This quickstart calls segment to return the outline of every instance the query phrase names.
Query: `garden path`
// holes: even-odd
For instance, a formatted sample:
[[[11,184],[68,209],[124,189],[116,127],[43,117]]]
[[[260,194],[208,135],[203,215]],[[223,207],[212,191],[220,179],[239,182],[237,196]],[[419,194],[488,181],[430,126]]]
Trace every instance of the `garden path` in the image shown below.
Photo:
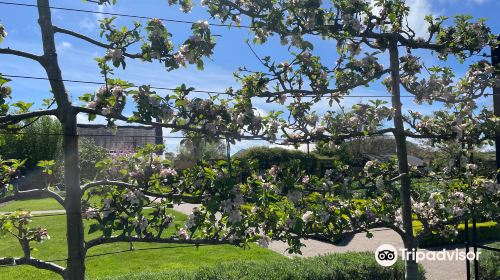
[[[351,251],[375,251],[377,247],[383,244],[390,244],[399,249],[404,248],[403,243],[399,235],[393,231],[387,228],[379,228],[373,230],[373,238],[367,238],[365,234],[357,234],[345,239],[339,244],[335,245],[315,240],[301,240],[307,246],[302,249],[302,255],[286,253],[287,244],[282,242],[276,241],[271,242],[269,249],[290,257],[309,257],[333,253],[339,253]],[[428,280],[466,280],[466,270],[464,261],[432,261],[426,260],[421,262],[426,271],[426,276]],[[196,204],[181,204],[174,206],[174,210],[187,214],[191,213],[193,207],[200,206]],[[463,247],[456,247],[451,246],[425,249],[419,249],[424,252],[433,251],[439,251],[443,249],[465,251]]]

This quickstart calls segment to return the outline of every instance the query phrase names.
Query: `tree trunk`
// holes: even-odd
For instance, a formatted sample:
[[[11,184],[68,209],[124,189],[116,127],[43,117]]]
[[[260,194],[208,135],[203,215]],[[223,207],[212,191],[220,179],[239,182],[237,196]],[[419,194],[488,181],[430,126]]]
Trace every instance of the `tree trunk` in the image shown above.
[[[417,249],[416,239],[413,234],[412,219],[412,210],[410,190],[411,184],[409,176],[409,169],[407,155],[406,139],[402,113],[402,107],[400,95],[399,52],[397,44],[397,40],[391,40],[389,49],[390,55],[391,81],[392,106],[395,110],[394,115],[394,135],[396,143],[396,151],[398,162],[398,166],[401,177],[400,181],[401,185],[400,194],[402,206],[402,211],[403,229],[405,233],[404,242],[406,249],[410,252]],[[406,272],[405,279],[410,280],[416,280],[418,276],[418,266],[414,258],[415,254],[410,254],[410,259],[406,260]]]
[[[83,280],[85,275],[85,260],[84,237],[84,233],[81,209],[81,198],[82,196],[79,183],[79,159],[78,148],[77,127],[76,114],[70,118],[65,120],[64,124],[64,162],[65,170],[66,204],[67,214],[66,218],[67,222],[67,235],[68,255],[67,268],[65,278],[72,280],[80,279]]]
[[[81,193],[80,186],[78,144],[77,131],[77,123],[76,114],[73,109],[69,96],[66,91],[63,81],[61,71],[58,62],[54,37],[54,33],[51,18],[50,5],[48,0],[38,0],[39,24],[41,28],[44,54],[41,62],[48,76],[53,94],[58,107],[58,117],[62,125],[64,134],[64,172],[66,195],[65,202],[67,225],[67,241],[68,255],[67,268],[64,279],[79,280],[85,279],[85,261],[84,236],[83,223],[81,213]]]

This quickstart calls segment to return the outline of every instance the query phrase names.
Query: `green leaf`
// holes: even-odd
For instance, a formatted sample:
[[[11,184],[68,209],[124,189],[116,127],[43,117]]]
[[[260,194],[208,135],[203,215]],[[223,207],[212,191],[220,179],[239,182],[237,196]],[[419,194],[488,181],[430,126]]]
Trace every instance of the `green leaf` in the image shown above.
[[[98,224],[91,224],[89,227],[88,234],[91,234],[96,232],[102,230],[102,225]]]

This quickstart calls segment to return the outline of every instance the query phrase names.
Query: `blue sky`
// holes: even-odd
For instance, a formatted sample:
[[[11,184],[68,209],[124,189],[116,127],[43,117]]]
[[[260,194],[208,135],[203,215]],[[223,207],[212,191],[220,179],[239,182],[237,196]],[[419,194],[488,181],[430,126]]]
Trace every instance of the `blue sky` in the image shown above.
[[[246,45],[245,40],[253,36],[245,29],[212,27],[212,33],[219,35],[214,55],[210,60],[206,60],[206,71],[199,71],[194,67],[168,72],[159,64],[144,63],[139,61],[128,61],[126,71],[117,71],[117,76],[137,84],[150,84],[154,86],[175,87],[183,83],[198,89],[221,91],[230,86],[239,87],[232,75],[239,66],[246,66],[251,69],[260,69],[259,63]],[[488,18],[488,24],[496,34],[500,34],[500,22],[498,15],[500,8],[500,1],[494,0],[408,0],[413,10],[408,22],[419,32],[425,32],[423,17],[428,14],[451,16],[460,13],[471,14],[476,17]],[[105,50],[64,35],[56,35],[57,47],[64,79],[100,81],[99,71],[93,58],[104,54]],[[41,54],[41,41],[35,8],[28,8],[0,5],[0,20],[9,34],[0,47],[9,47]],[[119,0],[118,5],[102,10],[152,17],[191,20],[209,19],[205,10],[197,4],[192,13],[187,15],[180,12],[178,7],[169,7],[164,0],[135,1],[129,0]],[[53,24],[96,38],[99,36],[97,22],[101,15],[53,10]],[[43,99],[50,96],[48,82],[17,79],[10,83],[15,100],[25,100],[38,103]],[[0,73],[15,75],[44,76],[44,71],[39,65],[26,59],[3,55],[0,59]],[[279,62],[288,58],[286,48],[280,46],[276,37],[264,45],[254,47],[259,55],[270,55]],[[335,61],[335,42],[315,40],[316,46],[313,54],[321,56],[326,63]],[[190,24],[165,23],[168,29],[173,34],[174,42],[178,45],[189,36]],[[88,9],[99,11],[97,5],[80,1],[51,0],[51,5],[56,6]],[[95,90],[95,86],[67,83],[66,87],[73,97]],[[381,95],[386,94],[384,88],[377,82],[367,88],[356,89],[352,94],[372,94]],[[406,108],[427,112],[437,109],[437,105],[415,107],[411,99],[402,100]],[[463,74],[467,68],[452,59],[446,63],[453,67],[458,74]],[[254,105],[263,111],[270,111],[278,107],[257,101]],[[166,140],[169,151],[175,151],[178,140]],[[119,17],[117,24],[131,26],[133,20]],[[436,63],[437,59],[426,53],[423,58],[426,63]],[[343,103],[347,105],[361,101],[361,98],[349,98]],[[247,146],[263,143],[240,143],[233,151]],[[13,0],[11,2],[36,4],[35,0],[28,1]],[[387,57],[382,55],[381,62],[387,66]],[[320,112],[328,108],[320,105],[316,108]],[[489,100],[484,100],[483,104],[488,106]],[[80,122],[85,122],[83,115]]]

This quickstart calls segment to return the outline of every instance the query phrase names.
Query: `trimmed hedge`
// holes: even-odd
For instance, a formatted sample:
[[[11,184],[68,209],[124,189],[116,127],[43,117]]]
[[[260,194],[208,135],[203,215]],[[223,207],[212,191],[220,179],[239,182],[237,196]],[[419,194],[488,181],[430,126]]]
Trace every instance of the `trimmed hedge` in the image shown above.
[[[116,277],[102,278],[108,280],[140,280],[144,279],[155,280],[176,280],[180,279],[187,280],[260,280],[264,279],[269,280],[351,280],[395,280],[404,279],[404,264],[400,259],[393,267],[383,267],[376,263],[373,252],[365,252],[361,253],[353,252],[348,253],[334,254],[309,258],[299,258],[271,261],[246,261],[228,262],[222,263],[216,266],[200,268],[194,271],[171,271],[148,273],[132,274]],[[419,280],[425,279],[425,273],[421,265],[420,269]]]
[[[479,259],[479,279],[486,279],[484,280],[492,279],[490,280],[500,279],[500,252],[491,251],[487,250],[481,249],[481,253]],[[500,242],[498,242],[493,244],[489,244],[489,247],[500,248]],[[474,264],[472,261],[472,267]],[[473,272],[473,267],[472,270]]]
[[[458,235],[452,238],[450,237],[444,237],[436,234],[430,235],[423,237],[419,245],[419,246],[423,248],[430,247],[435,247],[448,245],[465,244],[465,224],[460,224],[458,228]],[[483,223],[477,223],[477,241],[482,242],[500,240],[500,225],[495,222],[485,222]],[[469,242],[471,241],[472,235],[472,224],[469,224]]]
[[[235,155],[235,157],[242,161],[256,161],[259,169],[266,170],[270,168],[274,165],[281,166],[285,164],[289,164],[295,161],[299,163],[301,167],[305,169],[310,168],[314,168],[316,159],[312,154],[309,158],[307,154],[297,150],[290,150],[281,148],[257,147],[253,147],[243,151],[239,154]]]

